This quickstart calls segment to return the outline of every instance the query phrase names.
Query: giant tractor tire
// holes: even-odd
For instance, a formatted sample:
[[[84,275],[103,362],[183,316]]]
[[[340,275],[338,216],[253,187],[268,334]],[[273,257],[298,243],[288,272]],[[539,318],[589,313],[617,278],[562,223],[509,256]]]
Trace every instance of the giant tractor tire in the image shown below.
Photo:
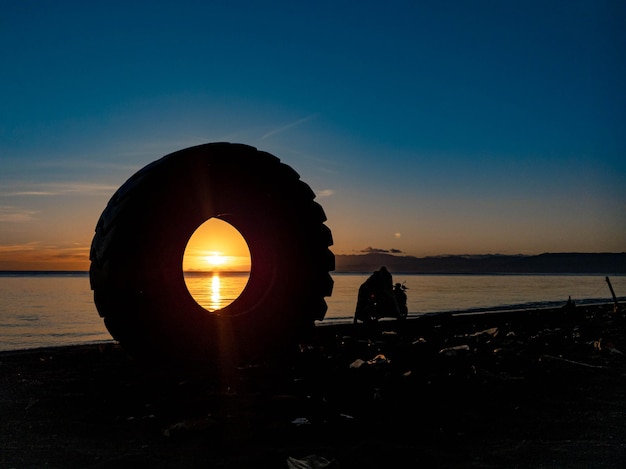
[[[292,351],[325,315],[327,307],[324,297],[332,295],[333,281],[329,273],[334,267],[331,231],[325,226],[326,217],[313,192],[294,170],[272,155],[243,144],[211,143],[181,150],[165,156],[141,169],[122,185],[112,197],[97,223],[90,253],[90,281],[96,307],[110,333],[130,354],[146,358],[214,363],[237,363],[261,360]],[[184,281],[182,262],[187,243],[196,229],[207,220],[214,217],[230,223],[243,236],[250,250],[251,268],[248,283],[234,303],[214,312],[205,311],[191,296]]]

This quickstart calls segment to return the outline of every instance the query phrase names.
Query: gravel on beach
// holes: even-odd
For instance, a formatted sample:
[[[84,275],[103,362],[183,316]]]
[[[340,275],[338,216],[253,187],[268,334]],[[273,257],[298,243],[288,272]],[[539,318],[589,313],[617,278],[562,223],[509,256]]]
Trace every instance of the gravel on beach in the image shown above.
[[[219,468],[382,468],[405,467],[457,468],[618,467],[626,460],[626,316],[608,304],[582,307],[463,315],[445,314],[379,322],[371,326],[360,324],[318,325],[312,337],[292,356],[275,363],[254,363],[216,373],[197,367],[174,367],[135,359],[114,343],[0,352],[0,468],[214,467]]]

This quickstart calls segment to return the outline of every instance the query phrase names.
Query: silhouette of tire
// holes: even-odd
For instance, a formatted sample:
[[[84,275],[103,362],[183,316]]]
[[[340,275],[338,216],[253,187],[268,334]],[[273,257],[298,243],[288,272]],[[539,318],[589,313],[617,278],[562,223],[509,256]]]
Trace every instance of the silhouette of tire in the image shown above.
[[[334,256],[328,247],[333,244],[331,232],[324,224],[326,217],[313,192],[294,170],[272,155],[243,144],[211,143],[181,150],[165,156],[141,169],[120,187],[110,200],[97,223],[90,253],[90,281],[96,307],[111,335],[131,354],[147,358],[200,361],[221,364],[264,359],[293,350],[325,315],[327,307],[324,297],[332,295],[333,281],[329,273],[334,269]],[[251,258],[251,270],[247,286],[233,303],[215,312],[207,312],[192,298],[186,287],[182,269],[182,261],[186,245],[196,228],[213,216],[226,221],[238,230],[248,244]]]

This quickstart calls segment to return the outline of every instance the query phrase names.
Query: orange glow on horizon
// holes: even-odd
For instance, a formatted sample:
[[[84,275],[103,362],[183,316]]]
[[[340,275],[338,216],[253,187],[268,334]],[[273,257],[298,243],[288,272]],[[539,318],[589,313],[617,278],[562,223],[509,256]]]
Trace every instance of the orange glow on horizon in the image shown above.
[[[205,257],[206,262],[210,265],[213,266],[220,266],[225,264],[228,260],[228,256],[224,256],[224,255],[218,252],[209,255]]]
[[[88,271],[90,266],[89,253],[90,249],[89,245],[71,245],[67,246],[46,245],[36,242],[31,243],[17,244],[0,246],[0,270],[67,271]]]
[[[232,225],[217,218],[211,218],[201,225],[194,233],[188,242],[183,259],[183,271],[230,271],[249,272],[251,266],[250,253],[247,244],[242,236]]]

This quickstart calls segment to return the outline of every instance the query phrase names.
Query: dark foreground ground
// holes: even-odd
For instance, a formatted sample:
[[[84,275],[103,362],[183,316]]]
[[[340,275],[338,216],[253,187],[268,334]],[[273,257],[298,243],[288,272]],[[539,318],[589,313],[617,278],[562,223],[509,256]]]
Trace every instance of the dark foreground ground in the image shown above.
[[[288,366],[257,365],[239,369],[227,378],[216,380],[201,370],[173,371],[137,362],[116,345],[66,347],[0,353],[0,468],[123,468],[127,467],[244,468],[438,468],[624,468],[626,452],[626,319],[610,306],[579,308],[570,313],[560,310],[435,317],[382,322],[370,331],[362,325],[319,326],[315,337]]]

